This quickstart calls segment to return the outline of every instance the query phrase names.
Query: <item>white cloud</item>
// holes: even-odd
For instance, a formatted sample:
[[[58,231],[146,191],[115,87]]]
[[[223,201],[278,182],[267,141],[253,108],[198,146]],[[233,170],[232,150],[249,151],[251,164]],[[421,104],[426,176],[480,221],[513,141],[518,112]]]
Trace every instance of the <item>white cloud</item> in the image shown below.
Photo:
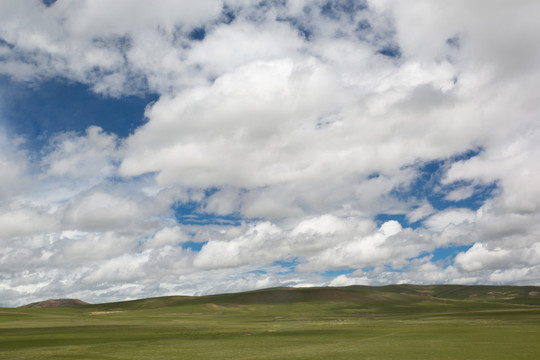
[[[435,212],[435,209],[429,203],[425,203],[423,204],[417,208],[409,212],[406,216],[408,221],[412,223],[422,220],[429,216]]]
[[[472,186],[465,186],[467,187],[462,187],[454,190],[449,193],[445,196],[445,199],[451,201],[459,201],[467,199],[471,197],[474,193],[474,187]]]
[[[277,254],[269,249],[275,241],[281,234],[281,229],[268,222],[264,222],[249,227],[247,231],[240,237],[229,241],[219,240],[210,240],[195,257],[193,262],[194,266],[204,269],[210,269],[226,267],[236,267],[249,264],[271,261],[273,258],[277,258]]]
[[[85,136],[78,136],[71,134],[60,134],[51,141],[52,145],[50,150],[42,160],[43,167],[46,167],[46,175],[56,177],[87,178],[91,178],[95,177],[104,178],[114,175],[116,168],[114,161],[118,158],[117,149],[117,138],[113,135],[104,133],[102,129],[95,126],[90,126],[86,131]]]
[[[496,270],[499,272],[505,272],[512,273],[510,270],[524,267],[525,268],[536,265],[540,259],[540,244],[536,243],[529,248],[513,247],[502,248],[490,246],[489,244],[475,243],[469,250],[456,256],[455,265],[466,271],[485,270]]]
[[[381,264],[392,261],[393,253],[390,237],[399,234],[402,230],[401,225],[395,221],[388,221],[381,226],[379,230],[366,236],[346,237],[339,243],[333,246],[329,246],[311,256],[307,257],[306,261],[298,268],[304,271],[323,270],[341,268],[361,268],[373,264]],[[402,256],[406,256],[406,249],[401,248]]]
[[[535,160],[540,154],[540,148],[537,144],[540,130],[535,127],[530,130],[528,134],[511,139],[507,142],[496,144],[474,158],[454,164],[450,169],[445,180],[448,183],[462,179],[488,183],[497,181],[501,186],[503,192],[495,205],[505,212],[528,214],[537,213],[540,209],[540,204],[538,199],[540,195],[540,187],[537,182],[540,178],[540,168]]]
[[[322,215],[322,216],[301,221],[291,232],[292,236],[297,236],[301,234],[314,235],[323,234],[333,234],[337,232],[343,232],[347,225],[344,221],[332,215]]]
[[[206,0],[195,3],[161,0],[154,2],[150,12],[145,1],[116,1],[112,4],[99,0],[95,1],[59,2],[48,8],[32,1],[21,1],[15,6],[0,5],[1,18],[0,37],[8,44],[15,45],[5,63],[10,66],[3,71],[20,70],[7,73],[25,80],[58,75],[93,86],[100,93],[117,95],[142,91],[146,81],[153,90],[163,91],[168,87],[163,81],[170,82],[170,74],[181,75],[179,71],[171,71],[172,67],[182,64],[175,58],[183,54],[176,49],[175,37],[207,22],[218,17],[223,5],[222,1]],[[150,62],[149,54],[156,57]]]
[[[178,225],[173,227],[166,227],[160,230],[153,235],[152,238],[145,242],[145,247],[149,249],[158,249],[165,246],[174,246],[184,242],[189,238],[182,229]]]
[[[240,186],[262,186],[305,176],[300,169],[309,167],[309,160],[318,153],[308,154],[300,146],[309,140],[307,136],[317,137],[316,114],[329,111],[333,106],[320,89],[334,89],[333,81],[323,66],[314,61],[298,62],[285,59],[276,61],[251,63],[217,79],[211,87],[200,87],[184,93],[177,97],[160,99],[146,114],[152,120],[137,131],[127,142],[127,155],[120,168],[122,175],[136,175],[150,171],[159,171],[158,181],[163,184],[180,183],[188,185],[204,186],[228,184]]]
[[[120,34],[145,32],[158,25],[167,31],[172,31],[176,25],[197,26],[214,17],[221,11],[222,1],[208,0],[199,1],[195,4],[189,2],[169,0],[158,0],[153,3],[150,12],[147,3],[143,0],[128,1],[124,0],[116,1],[112,4],[105,0],[93,0],[91,1],[84,1],[74,4],[60,4],[49,9],[60,13],[69,12],[70,16],[67,25],[73,34],[91,38],[113,34]]]
[[[58,218],[47,211],[47,209],[31,207],[26,204],[14,203],[8,207],[0,208],[0,236],[7,241],[20,236],[25,236],[36,234],[46,234],[57,229]]]
[[[489,280],[497,284],[505,284],[515,282],[517,278],[521,282],[526,282],[532,285],[537,284],[537,280],[540,272],[539,266],[535,266],[531,267],[515,267],[510,269],[500,270],[496,270],[489,276]]]
[[[469,224],[475,221],[476,217],[476,212],[466,208],[451,208],[446,210],[436,213],[430,217],[425,221],[425,225],[431,230],[437,232],[441,232],[450,227],[457,227]]]
[[[140,195],[120,193],[112,193],[100,190],[96,190],[87,194],[73,198],[64,211],[63,224],[68,229],[75,229],[101,231],[104,230],[117,229],[142,228],[152,226],[151,221],[151,215],[157,215],[165,210],[153,201]]]
[[[146,276],[141,267],[147,260],[147,254],[140,254],[136,255],[132,254],[125,254],[108,260],[93,268],[91,272],[82,277],[81,281],[84,283],[88,283],[93,284],[107,282],[114,283],[136,281]]]
[[[97,260],[102,260],[114,258],[123,254],[133,251],[137,245],[132,236],[113,233],[113,231],[101,234],[93,233],[88,233],[72,238],[65,236],[58,240],[54,247],[58,250],[53,259],[65,263],[71,263],[75,264],[86,263],[91,263]]]
[[[2,170],[0,173],[0,202],[10,198],[24,189],[28,186],[30,181],[26,176],[28,169],[28,161],[25,156],[25,155],[19,148],[20,145],[17,140],[11,138],[0,124],[0,167]]]
[[[456,265],[467,271],[470,271],[482,269],[489,269],[500,265],[501,262],[507,261],[510,254],[508,250],[497,248],[490,250],[486,249],[482,243],[476,243],[473,247],[466,252],[458,254],[455,261]]]
[[[296,34],[294,30],[285,23],[279,23],[273,22],[263,26],[247,22],[238,21],[228,26],[217,27],[203,42],[195,43],[186,60],[187,65],[199,65],[205,74],[215,77],[224,73],[228,73],[241,66],[256,61],[270,61],[289,57],[296,54],[298,50],[304,46],[303,42]],[[255,32],[258,40],[253,41]],[[266,83],[265,79],[261,79],[261,83]]]
[[[340,275],[335,278],[329,283],[329,286],[334,286],[339,287],[343,286],[360,285],[371,285],[371,280],[366,277],[352,277],[345,275]]]

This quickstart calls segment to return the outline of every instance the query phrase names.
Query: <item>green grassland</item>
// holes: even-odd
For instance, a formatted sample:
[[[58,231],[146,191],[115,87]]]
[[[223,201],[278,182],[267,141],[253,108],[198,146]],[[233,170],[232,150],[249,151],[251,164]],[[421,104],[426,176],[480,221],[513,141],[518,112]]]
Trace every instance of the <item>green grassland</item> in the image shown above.
[[[540,287],[442,286],[393,285],[382,287],[307,288],[295,289],[278,288],[241,293],[198,297],[165,297],[115,303],[54,308],[0,308],[0,359],[247,359],[516,359],[538,359],[540,352]]]

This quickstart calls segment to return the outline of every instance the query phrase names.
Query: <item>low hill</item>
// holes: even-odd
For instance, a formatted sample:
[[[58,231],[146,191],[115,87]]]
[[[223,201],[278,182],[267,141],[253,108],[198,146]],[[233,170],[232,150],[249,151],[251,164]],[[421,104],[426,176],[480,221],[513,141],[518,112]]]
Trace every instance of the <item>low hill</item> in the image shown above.
[[[74,299],[60,299],[38,302],[23,306],[21,308],[87,307],[99,310],[122,310],[155,309],[163,307],[214,304],[228,306],[238,306],[254,304],[284,304],[324,302],[329,303],[356,303],[368,307],[392,306],[399,307],[416,304],[429,304],[470,303],[483,304],[492,303],[512,305],[540,305],[540,287],[534,286],[481,286],[451,285],[390,285],[381,287],[363,286],[333,287],[289,288],[273,288],[236,293],[201,296],[169,296],[91,305],[83,301]]]
[[[51,299],[47,300],[33,303],[26,305],[18,307],[21,308],[47,308],[68,307],[77,307],[81,306],[90,305],[90,304],[81,300],[75,299]]]
[[[273,288],[237,293],[201,296],[170,296],[101,304],[92,305],[93,308],[109,310],[123,310],[152,309],[164,307],[212,304],[227,306],[233,306],[275,304],[313,303],[319,302],[332,303],[352,303],[361,304],[366,307],[394,306],[399,307],[415,304],[440,304],[461,303],[484,304],[488,303],[514,305],[540,305],[540,287],[534,286],[477,286],[455,285],[389,285],[380,287],[366,286],[290,288]]]
[[[526,286],[391,285],[378,287],[358,286],[341,287],[273,288],[246,292],[203,296],[170,296],[119,302],[47,309],[18,309],[0,308],[0,359],[176,359],[180,358],[212,360],[233,359],[317,359],[347,360],[359,358],[366,359],[428,359],[527,360],[537,358],[540,350],[540,287]],[[33,307],[66,304],[66,300],[51,300],[29,305]]]

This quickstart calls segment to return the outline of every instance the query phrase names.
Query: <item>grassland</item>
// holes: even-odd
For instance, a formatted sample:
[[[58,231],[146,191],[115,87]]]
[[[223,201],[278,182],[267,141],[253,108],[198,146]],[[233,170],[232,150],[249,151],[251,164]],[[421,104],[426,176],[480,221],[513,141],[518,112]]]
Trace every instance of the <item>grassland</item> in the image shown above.
[[[0,359],[247,359],[515,359],[536,359],[540,353],[540,287],[418,286],[402,285],[373,288],[357,286],[341,288],[270,289],[251,292],[200,297],[167,297],[116,303],[45,309],[0,308]]]

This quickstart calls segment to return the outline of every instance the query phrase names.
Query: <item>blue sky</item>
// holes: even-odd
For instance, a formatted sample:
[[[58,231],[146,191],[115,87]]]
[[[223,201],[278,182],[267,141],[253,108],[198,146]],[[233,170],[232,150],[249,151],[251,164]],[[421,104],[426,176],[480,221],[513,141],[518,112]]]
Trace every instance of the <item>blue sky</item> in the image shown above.
[[[380,285],[393,283],[538,284],[540,277],[540,155],[538,89],[540,53],[537,49],[540,7],[526,2],[491,6],[463,1],[442,5],[427,1],[408,3],[380,1],[173,1],[46,1],[24,0],[0,8],[0,306],[12,306],[48,298],[70,297],[99,302],[175,294],[209,294],[278,286],[309,286]],[[501,29],[499,20],[512,13],[511,26]]]
[[[124,138],[145,122],[144,108],[158,97],[153,94],[141,94],[118,98],[114,98],[94,93],[87,85],[69,82],[61,78],[55,78],[32,84],[18,82],[4,75],[2,79],[3,109],[3,118],[7,128],[14,133],[25,137],[33,150],[38,150],[47,144],[47,139],[55,134],[65,132],[72,132],[83,133],[89,126],[99,126],[105,131]]]

